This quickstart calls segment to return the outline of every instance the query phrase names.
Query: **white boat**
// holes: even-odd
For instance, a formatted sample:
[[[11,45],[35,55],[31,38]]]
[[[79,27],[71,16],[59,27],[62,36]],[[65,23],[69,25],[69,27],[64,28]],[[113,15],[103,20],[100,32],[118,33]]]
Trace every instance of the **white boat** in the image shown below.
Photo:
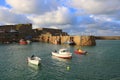
[[[52,56],[52,59],[57,60],[63,62],[68,62],[70,60],[68,59],[61,58],[54,56]]]
[[[28,65],[30,68],[30,69],[34,70],[38,70],[39,68],[39,66],[37,65],[33,65],[35,64],[28,63]]]
[[[26,40],[27,44],[30,44],[32,42],[30,40]]]
[[[52,55],[60,58],[68,59],[72,58],[72,53],[71,53],[66,49],[59,49],[61,50],[52,52]]]
[[[41,60],[39,57],[34,57],[32,58],[28,57],[27,59],[28,63],[36,65],[39,65]]]

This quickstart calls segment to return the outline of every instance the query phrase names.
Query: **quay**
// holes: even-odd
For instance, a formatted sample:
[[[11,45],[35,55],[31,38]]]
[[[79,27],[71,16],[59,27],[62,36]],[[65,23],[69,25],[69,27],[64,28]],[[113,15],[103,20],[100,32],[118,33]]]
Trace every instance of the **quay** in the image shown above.
[[[23,39],[28,40],[28,39],[34,42],[35,41],[41,42],[45,42],[55,44],[64,44],[70,41],[74,42],[75,44],[73,45],[88,46],[95,46],[96,44],[95,40],[95,36],[89,35],[90,36],[86,35],[78,35],[72,36],[68,34],[65,32],[64,32],[60,29],[44,28],[40,28],[32,29],[32,24],[17,24],[15,25],[6,25],[0,26],[0,42],[2,43],[6,43],[19,42],[20,39]]]

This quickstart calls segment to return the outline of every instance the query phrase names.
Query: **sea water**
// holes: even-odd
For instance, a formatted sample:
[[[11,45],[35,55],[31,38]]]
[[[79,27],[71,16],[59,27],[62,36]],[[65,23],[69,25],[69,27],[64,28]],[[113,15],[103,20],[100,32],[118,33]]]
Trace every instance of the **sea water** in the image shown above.
[[[27,45],[20,45],[16,43],[12,44],[0,44],[0,80],[120,80],[120,40],[98,40],[96,41],[97,45],[95,46],[85,46],[81,48],[89,53],[86,55],[82,55],[76,54],[75,55],[74,50],[81,46],[71,46],[64,44],[66,45],[53,45],[55,44],[37,42]],[[72,51],[72,59],[63,59],[52,56],[51,53],[52,51],[60,49],[61,48],[67,48],[71,53]],[[33,54],[41,58],[41,64],[38,66],[32,65],[27,63],[27,57],[31,56]]]

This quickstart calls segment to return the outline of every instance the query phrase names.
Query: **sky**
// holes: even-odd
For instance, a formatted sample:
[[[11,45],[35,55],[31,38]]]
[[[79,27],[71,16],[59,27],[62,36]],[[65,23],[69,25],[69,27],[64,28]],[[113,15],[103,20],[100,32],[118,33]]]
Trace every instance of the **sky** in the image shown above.
[[[48,28],[61,29],[64,31],[62,32],[66,32],[70,35],[86,35],[105,36],[120,36],[120,4],[119,6],[120,0],[0,0],[0,25],[6,25],[23,24],[32,23],[33,30],[35,28]]]

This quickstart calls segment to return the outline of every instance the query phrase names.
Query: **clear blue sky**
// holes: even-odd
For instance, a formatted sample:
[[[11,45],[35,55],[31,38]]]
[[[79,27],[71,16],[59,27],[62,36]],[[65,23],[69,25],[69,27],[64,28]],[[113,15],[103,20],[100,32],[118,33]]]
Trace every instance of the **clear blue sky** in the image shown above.
[[[5,0],[0,0],[0,4],[1,6],[5,6]]]
[[[120,36],[120,4],[119,6],[120,0],[0,0],[0,25],[14,24],[25,23],[31,23],[33,24],[33,28],[45,27],[50,28],[62,29],[64,31],[70,34],[71,35],[89,35],[116,36]]]

